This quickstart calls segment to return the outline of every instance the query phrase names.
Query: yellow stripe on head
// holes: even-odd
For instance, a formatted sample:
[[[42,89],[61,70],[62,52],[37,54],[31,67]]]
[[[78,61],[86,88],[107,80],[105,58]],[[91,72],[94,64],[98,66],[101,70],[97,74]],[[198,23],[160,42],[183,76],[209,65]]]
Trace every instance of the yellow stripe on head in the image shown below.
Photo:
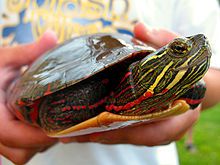
[[[173,64],[172,60],[166,67],[164,67],[163,71],[158,75],[155,81],[149,88],[149,90],[153,92],[155,87],[157,87],[158,84],[165,74],[166,72],[170,67],[170,66],[174,65]]]

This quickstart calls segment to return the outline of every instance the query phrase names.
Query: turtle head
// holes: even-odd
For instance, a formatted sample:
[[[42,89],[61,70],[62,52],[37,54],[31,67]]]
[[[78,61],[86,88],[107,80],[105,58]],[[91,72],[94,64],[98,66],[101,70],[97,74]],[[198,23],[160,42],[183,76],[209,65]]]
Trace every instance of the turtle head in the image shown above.
[[[208,69],[211,53],[210,46],[206,38],[203,34],[199,34],[197,35],[185,38],[179,38],[175,39],[170,43],[168,45],[164,47],[164,51],[167,56],[169,56],[169,61],[178,64],[172,69],[177,70],[200,69],[203,65],[205,67],[204,68]]]
[[[177,38],[175,39],[167,45],[163,47],[141,60],[139,64],[135,67],[130,68],[134,69],[135,73],[139,73],[139,76],[136,76],[135,83],[153,94],[160,94],[165,91],[174,90],[173,93],[180,95],[187,90],[194,84],[202,78],[208,69],[211,55],[211,52],[209,44],[205,36],[200,34],[194,36],[183,38]]]

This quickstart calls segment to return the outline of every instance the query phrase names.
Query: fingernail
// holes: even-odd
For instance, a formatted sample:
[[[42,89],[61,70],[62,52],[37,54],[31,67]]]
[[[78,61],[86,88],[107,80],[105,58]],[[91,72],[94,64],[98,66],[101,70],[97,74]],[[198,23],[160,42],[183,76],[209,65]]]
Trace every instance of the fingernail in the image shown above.
[[[42,52],[43,54],[46,50],[47,51],[52,48],[53,48],[57,45],[58,41],[56,34],[51,30],[47,30],[41,37],[38,41],[37,44],[38,42],[39,49],[41,50],[40,54]]]
[[[48,41],[46,42],[48,43],[57,44],[58,40],[58,38],[56,34],[53,30],[47,29],[49,30],[46,30],[40,38],[39,41],[40,42],[44,40]]]
[[[148,36],[149,36],[153,37],[151,36],[156,37],[154,36],[158,35],[159,30],[160,32],[160,28],[149,26],[151,25],[147,25],[144,23],[140,22],[138,26],[140,26],[143,30],[145,33],[146,34],[148,34]]]
[[[151,37],[152,30],[153,28],[141,22],[139,22],[135,25],[134,29],[134,33],[137,38],[145,42],[148,42]]]
[[[161,30],[158,28],[154,28],[152,29],[151,30],[151,35],[158,35],[158,32]]]
[[[139,26],[147,33],[153,30],[153,26],[152,28],[151,26],[146,24],[142,22],[140,22],[136,24],[138,25],[136,26]]]
[[[58,34],[54,33],[56,32],[50,29],[47,29],[44,34],[44,35],[49,36],[55,40],[58,40],[57,35]]]

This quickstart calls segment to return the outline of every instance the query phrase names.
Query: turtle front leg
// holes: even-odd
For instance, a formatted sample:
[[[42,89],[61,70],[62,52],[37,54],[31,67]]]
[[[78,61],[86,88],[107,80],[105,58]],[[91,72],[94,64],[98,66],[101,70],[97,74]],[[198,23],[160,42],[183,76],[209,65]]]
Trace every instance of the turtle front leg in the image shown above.
[[[194,109],[198,107],[201,102],[202,102],[205,95],[206,90],[206,86],[204,81],[202,80],[200,80],[200,81],[193,85],[185,94],[180,97],[180,99],[182,99],[186,101],[190,106],[191,109]]]

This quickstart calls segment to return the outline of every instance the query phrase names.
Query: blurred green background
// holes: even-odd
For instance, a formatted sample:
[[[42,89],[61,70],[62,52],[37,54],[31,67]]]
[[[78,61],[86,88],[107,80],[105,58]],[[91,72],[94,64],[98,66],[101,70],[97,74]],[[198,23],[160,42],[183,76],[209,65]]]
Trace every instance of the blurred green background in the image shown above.
[[[212,108],[202,112],[199,120],[196,124],[193,130],[194,142],[194,143],[196,147],[196,151],[193,153],[186,150],[184,144],[184,139],[181,140],[177,142],[177,146],[180,160],[180,165],[196,165],[194,164],[202,165],[220,165],[220,104]]]

